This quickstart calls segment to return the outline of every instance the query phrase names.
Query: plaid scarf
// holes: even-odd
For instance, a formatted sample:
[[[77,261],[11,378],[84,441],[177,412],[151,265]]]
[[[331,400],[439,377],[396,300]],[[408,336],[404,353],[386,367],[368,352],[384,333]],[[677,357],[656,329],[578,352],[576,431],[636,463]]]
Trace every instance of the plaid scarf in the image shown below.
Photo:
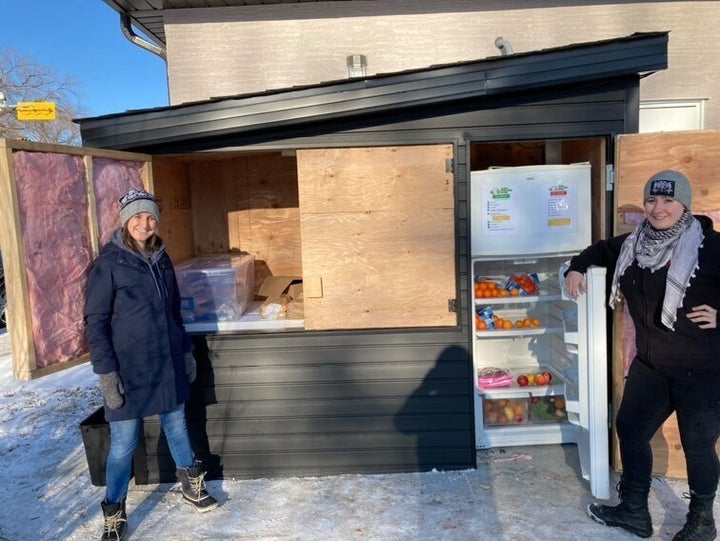
[[[667,275],[661,318],[662,322],[667,328],[674,330],[674,324],[677,318],[677,311],[681,304],[687,287],[698,262],[698,252],[704,238],[700,223],[687,209],[676,224],[668,230],[655,230],[646,218],[623,242],[612,281],[609,304],[612,309],[620,297],[618,281],[635,259],[641,268],[648,268],[652,273],[670,263]]]

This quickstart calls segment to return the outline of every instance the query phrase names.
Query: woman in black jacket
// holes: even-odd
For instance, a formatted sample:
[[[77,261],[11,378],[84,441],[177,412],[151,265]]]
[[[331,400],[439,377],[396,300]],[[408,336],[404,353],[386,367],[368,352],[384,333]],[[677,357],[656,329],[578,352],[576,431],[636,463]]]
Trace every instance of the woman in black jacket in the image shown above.
[[[591,264],[614,269],[609,304],[613,307],[622,294],[636,330],[636,355],[629,368],[616,423],[623,469],[619,486],[621,502],[618,506],[591,504],[586,511],[599,523],[623,528],[645,538],[653,534],[648,504],[652,467],[651,438],[672,412],[676,412],[680,436],[685,454],[690,496],[689,512],[683,529],[674,536],[673,541],[710,541],[716,538],[713,503],[720,476],[720,464],[715,448],[720,432],[720,332],[717,327],[717,309],[720,304],[720,234],[714,231],[710,218],[690,214],[692,195],[689,179],[677,171],[663,171],[652,176],[645,185],[643,201],[646,218],[632,233],[596,243],[573,258],[566,276],[565,290],[574,298],[585,291],[584,273]]]
[[[92,365],[105,401],[105,415],[110,425],[110,449],[106,467],[106,495],[102,503],[105,525],[103,540],[122,540],[126,531],[126,515],[125,504],[131,472],[132,460],[139,436],[140,422],[145,416],[158,415],[181,481],[184,500],[202,512],[217,506],[217,501],[206,492],[204,474],[194,458],[186,426],[184,406],[190,394],[190,383],[197,377],[191,342],[184,329],[180,311],[180,299],[173,265],[157,232],[159,211],[155,198],[146,191],[132,189],[119,200],[121,225],[93,263],[88,277],[84,315]]]

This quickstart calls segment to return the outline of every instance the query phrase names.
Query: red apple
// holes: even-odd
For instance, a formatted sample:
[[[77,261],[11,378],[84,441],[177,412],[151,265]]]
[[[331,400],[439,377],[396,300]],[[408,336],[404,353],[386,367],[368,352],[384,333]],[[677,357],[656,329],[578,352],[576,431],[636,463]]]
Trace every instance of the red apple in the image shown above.
[[[517,377],[517,381],[518,385],[523,387],[528,385],[529,383],[528,377],[524,375],[520,375]]]

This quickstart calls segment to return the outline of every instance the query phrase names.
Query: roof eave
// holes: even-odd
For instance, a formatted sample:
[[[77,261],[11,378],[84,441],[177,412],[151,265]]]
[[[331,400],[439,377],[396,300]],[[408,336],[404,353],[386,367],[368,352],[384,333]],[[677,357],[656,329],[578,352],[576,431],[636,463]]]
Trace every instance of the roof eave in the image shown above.
[[[667,69],[668,32],[633,34],[623,38],[431,68],[354,80],[322,84],[304,88],[228,98],[102,117],[79,119],[84,145],[122,150],[161,145],[198,138],[203,139],[283,127],[345,119],[358,115],[367,115],[413,108],[437,106],[460,100],[475,99],[634,75]]]

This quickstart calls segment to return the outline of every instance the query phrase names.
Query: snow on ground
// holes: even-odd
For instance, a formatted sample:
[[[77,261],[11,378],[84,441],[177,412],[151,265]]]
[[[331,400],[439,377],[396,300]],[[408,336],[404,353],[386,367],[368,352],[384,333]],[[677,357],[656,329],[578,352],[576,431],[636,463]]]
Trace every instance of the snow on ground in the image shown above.
[[[182,502],[177,484],[130,486],[128,502],[130,540],[345,541],[588,541],[638,540],[629,533],[593,523],[583,510],[591,500],[587,484],[578,473],[577,453],[574,445],[553,445],[492,450],[479,455],[478,470],[378,475],[346,475],[316,478],[295,478],[209,481],[208,488],[222,503],[216,510],[201,516]],[[79,424],[102,404],[89,364],[79,366],[29,382],[13,380],[9,335],[0,333],[0,528],[0,541],[16,541],[46,539],[73,541],[101,538],[102,518],[99,504],[105,489],[91,485]],[[687,502],[680,497],[686,488],[685,482],[655,479],[650,503],[655,525],[655,539],[670,540],[683,523]]]

